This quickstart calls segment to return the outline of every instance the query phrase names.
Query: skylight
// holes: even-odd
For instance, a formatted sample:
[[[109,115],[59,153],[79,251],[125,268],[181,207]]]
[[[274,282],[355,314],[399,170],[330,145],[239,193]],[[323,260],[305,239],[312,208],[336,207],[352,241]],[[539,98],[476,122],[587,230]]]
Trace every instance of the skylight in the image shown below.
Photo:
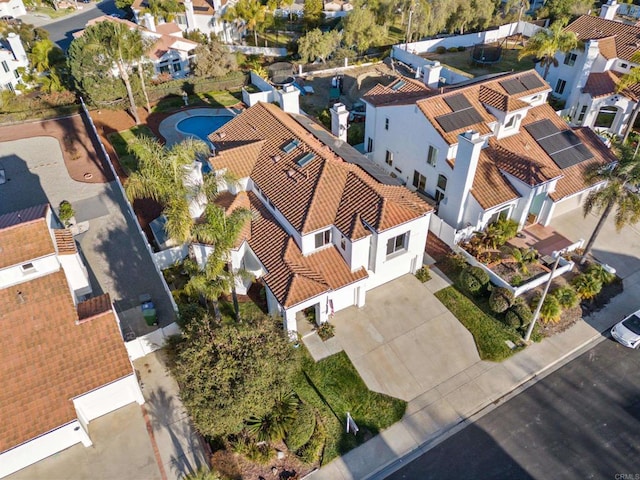
[[[285,153],[289,153],[293,151],[294,149],[300,145],[300,141],[296,139],[292,139],[289,143],[285,145],[282,149]]]
[[[316,156],[313,152],[308,152],[310,153],[307,153],[303,156],[296,162],[299,167],[303,167],[313,160]]]
[[[406,83],[404,80],[401,80],[391,87],[392,90],[397,91],[407,84]]]

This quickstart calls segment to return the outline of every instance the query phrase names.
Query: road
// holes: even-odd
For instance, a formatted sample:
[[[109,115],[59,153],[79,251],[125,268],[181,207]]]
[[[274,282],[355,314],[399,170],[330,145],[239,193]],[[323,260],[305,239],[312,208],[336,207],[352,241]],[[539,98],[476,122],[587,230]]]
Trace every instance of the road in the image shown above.
[[[92,3],[88,4],[78,3],[84,7],[82,11],[43,25],[41,27],[49,32],[51,40],[66,51],[73,39],[72,33],[84,29],[88,21],[92,19],[107,14],[118,13],[122,14],[125,13],[115,7],[115,0],[105,0],[96,4]]]
[[[587,479],[640,479],[640,352],[622,347],[609,338],[595,347],[518,395],[388,477],[389,480],[428,479]]]

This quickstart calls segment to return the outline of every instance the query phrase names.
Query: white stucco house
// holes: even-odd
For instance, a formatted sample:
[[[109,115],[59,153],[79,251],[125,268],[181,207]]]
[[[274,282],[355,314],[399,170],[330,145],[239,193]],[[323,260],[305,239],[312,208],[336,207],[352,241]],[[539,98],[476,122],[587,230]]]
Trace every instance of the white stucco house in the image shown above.
[[[453,244],[501,216],[518,221],[520,229],[535,222],[546,226],[553,216],[580,207],[586,193],[600,185],[587,185],[583,178],[584,169],[595,162],[607,164],[616,159],[593,131],[587,128],[571,129],[546,102],[550,88],[535,71],[531,71],[491,76],[487,79],[476,79],[444,89],[434,89],[408,79],[398,79],[388,86],[377,85],[363,97],[367,107],[365,130],[365,143],[369,158],[423,196],[434,199],[437,205],[437,217],[449,226],[447,242]]]
[[[286,329],[294,334],[297,330],[296,313],[312,307],[317,322],[326,322],[334,312],[353,305],[364,306],[367,290],[421,268],[432,207],[403,186],[381,184],[356,164],[345,161],[344,154],[367,161],[343,140],[332,135],[309,118],[271,104],[260,102],[249,108],[209,136],[216,152],[209,162],[216,173],[231,173],[239,182],[227,188],[218,201],[228,212],[239,207],[250,209],[252,216],[231,253],[232,268],[248,270],[265,285],[269,313],[282,315]],[[237,279],[239,293],[245,292],[251,281]]]
[[[16,18],[22,16],[26,14],[26,9],[22,0],[2,0],[0,3],[0,17],[7,16]]]
[[[618,93],[618,84],[622,76],[638,65],[631,57],[640,50],[640,26],[616,20],[615,14],[619,6],[615,0],[611,0],[602,6],[600,18],[586,15],[581,16],[568,25],[565,30],[574,32],[583,43],[585,49],[557,55],[558,66],[550,68],[547,80],[553,90],[552,95],[566,102],[562,114],[569,116],[572,125],[589,127],[599,132],[615,134],[621,136],[629,123],[633,120],[633,112],[640,98],[640,84],[636,84]]]
[[[0,39],[0,89],[6,89],[16,93],[16,88],[22,81],[19,71],[20,68],[28,68],[29,64],[27,55],[19,36],[16,33],[10,32],[5,39]]]
[[[146,56],[147,61],[153,65],[156,75],[169,74],[174,78],[182,78],[191,72],[192,63],[195,59],[194,51],[198,43],[184,38],[180,29],[176,23],[164,23],[156,25],[152,15],[145,15],[145,26],[139,25],[129,21],[108,16],[102,16],[91,20],[87,23],[87,27],[103,21],[121,23],[132,29],[137,29],[141,31],[143,38],[147,39],[151,45]],[[76,39],[83,34],[84,29],[73,34]]]
[[[134,370],[123,343],[117,315],[107,294],[89,298],[91,291],[87,271],[83,264],[70,231],[58,227],[49,205],[40,205],[0,216],[0,303],[2,307],[3,336],[0,340],[0,410],[2,414],[0,425],[0,479],[78,443],[88,447],[92,445],[87,426],[93,420],[132,402],[145,403]]]

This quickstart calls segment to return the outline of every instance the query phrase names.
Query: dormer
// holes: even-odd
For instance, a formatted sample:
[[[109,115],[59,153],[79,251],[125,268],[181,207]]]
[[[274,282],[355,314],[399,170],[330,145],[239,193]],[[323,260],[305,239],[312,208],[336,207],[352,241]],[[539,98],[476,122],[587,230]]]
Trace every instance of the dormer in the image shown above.
[[[494,126],[494,135],[499,139],[518,133],[522,121],[531,107],[529,103],[519,98],[505,94],[483,85],[480,87],[479,98],[485,107],[497,120]]]

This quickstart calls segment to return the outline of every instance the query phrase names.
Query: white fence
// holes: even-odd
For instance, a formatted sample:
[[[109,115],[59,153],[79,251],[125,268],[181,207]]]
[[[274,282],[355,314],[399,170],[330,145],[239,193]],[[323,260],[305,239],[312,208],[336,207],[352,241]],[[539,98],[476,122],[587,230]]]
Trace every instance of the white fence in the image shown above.
[[[175,322],[166,327],[158,329],[152,332],[125,343],[126,348],[129,356],[132,361],[145,356],[161,348],[165,345],[167,338],[174,335],[179,335],[181,332],[179,327]]]
[[[430,216],[429,232],[430,231],[447,244],[450,248],[454,248],[456,244],[456,230],[435,214],[435,213]]]
[[[159,252],[155,252],[152,254],[154,262],[159,269],[163,270],[167,268],[184,259],[188,254],[188,245],[181,245],[183,246],[178,246],[165,250]]]
[[[259,92],[250,93],[244,87],[242,90],[243,102],[250,107],[259,102],[271,103],[275,101],[274,92],[275,88],[268,82],[261,77],[252,70],[250,73],[250,83],[260,90]]]
[[[227,45],[228,49],[233,52],[240,52],[247,55],[258,55],[274,57],[283,57],[287,56],[287,48],[265,47],[246,46],[240,45]]]

